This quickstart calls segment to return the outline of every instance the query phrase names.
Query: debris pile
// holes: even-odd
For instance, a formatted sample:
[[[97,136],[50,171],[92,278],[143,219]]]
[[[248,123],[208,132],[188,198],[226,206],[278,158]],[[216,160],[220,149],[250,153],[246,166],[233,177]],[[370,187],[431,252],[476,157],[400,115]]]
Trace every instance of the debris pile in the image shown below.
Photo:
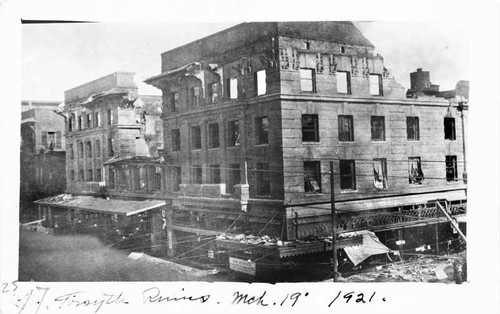
[[[465,256],[460,255],[455,256],[441,257],[420,257],[411,261],[403,263],[396,263],[378,266],[373,269],[359,273],[343,278],[345,282],[390,282],[394,281],[403,282],[439,282],[452,283],[456,281],[456,272],[454,269],[458,263],[463,274],[465,260]]]

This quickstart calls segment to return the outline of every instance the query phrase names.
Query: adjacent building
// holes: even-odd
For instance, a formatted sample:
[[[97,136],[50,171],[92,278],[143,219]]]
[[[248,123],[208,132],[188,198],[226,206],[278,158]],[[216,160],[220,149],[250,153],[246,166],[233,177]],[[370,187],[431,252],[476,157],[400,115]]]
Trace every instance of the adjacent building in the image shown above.
[[[65,118],[58,113],[58,106],[60,102],[22,101],[21,126],[20,165],[20,199],[22,204],[21,209],[21,215],[29,215],[29,203],[38,198],[63,192],[65,188],[65,171],[64,167],[65,159],[65,140],[64,136]]]

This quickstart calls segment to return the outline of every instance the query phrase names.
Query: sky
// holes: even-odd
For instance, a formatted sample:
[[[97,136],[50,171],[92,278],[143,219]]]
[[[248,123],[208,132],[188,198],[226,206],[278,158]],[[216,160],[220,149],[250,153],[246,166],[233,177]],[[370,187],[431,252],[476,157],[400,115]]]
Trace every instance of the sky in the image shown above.
[[[239,22],[209,23],[128,23],[118,22],[69,24],[23,24],[22,29],[22,100],[39,100],[64,101],[64,91],[116,71],[135,72],[140,94],[149,95],[161,95],[160,91],[142,81],[161,72],[161,53],[237,24]],[[431,83],[441,85],[441,90],[453,89],[458,80],[469,80],[470,58],[469,48],[470,42],[466,25],[413,22],[355,22],[355,24],[375,46],[375,51],[384,57],[386,67],[390,69],[398,82],[409,89],[409,73],[419,68],[430,71]]]

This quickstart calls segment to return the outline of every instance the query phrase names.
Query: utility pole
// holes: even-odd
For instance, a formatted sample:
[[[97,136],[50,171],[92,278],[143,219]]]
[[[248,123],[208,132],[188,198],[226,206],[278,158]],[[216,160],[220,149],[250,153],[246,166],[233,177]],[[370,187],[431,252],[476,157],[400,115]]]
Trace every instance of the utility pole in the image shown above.
[[[464,99],[460,95],[460,100],[458,104],[457,110],[461,113],[462,136],[463,154],[463,163],[464,161],[463,168],[463,180],[467,185],[467,172],[466,163],[467,165],[466,158],[466,147],[465,136],[464,115],[465,106],[464,103]]]
[[[332,260],[333,276],[334,282],[338,282],[337,261],[337,254],[336,239],[335,216],[335,203],[334,184],[334,180],[333,161],[330,161],[330,181],[331,203],[331,213],[332,235]]]

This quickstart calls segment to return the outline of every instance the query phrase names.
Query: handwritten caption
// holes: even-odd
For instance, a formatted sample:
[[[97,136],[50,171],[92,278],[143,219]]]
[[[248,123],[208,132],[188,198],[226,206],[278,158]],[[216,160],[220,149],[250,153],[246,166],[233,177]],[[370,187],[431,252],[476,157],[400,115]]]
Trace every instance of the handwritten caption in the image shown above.
[[[233,292],[213,295],[208,293],[204,294],[191,293],[184,288],[175,292],[163,290],[159,287],[153,286],[143,290],[138,295],[130,293],[127,297],[124,292],[116,293],[109,293],[90,291],[76,291],[54,296],[49,295],[50,287],[43,287],[36,285],[27,289],[20,289],[20,283],[16,281],[1,284],[1,295],[2,299],[10,297],[11,304],[17,308],[17,313],[37,313],[56,309],[64,312],[73,308],[84,308],[96,313],[100,312],[104,307],[153,304],[182,303],[241,306],[268,307],[285,307],[292,308],[299,305],[311,305],[318,306],[317,302],[311,300],[312,293],[305,291],[284,292],[277,295],[274,291],[271,295],[265,288],[257,293],[251,293],[240,289]],[[385,297],[378,295],[376,291],[365,292],[361,291],[347,291],[340,290],[320,295],[325,307],[330,308],[339,303],[352,304],[382,303],[387,301]]]

